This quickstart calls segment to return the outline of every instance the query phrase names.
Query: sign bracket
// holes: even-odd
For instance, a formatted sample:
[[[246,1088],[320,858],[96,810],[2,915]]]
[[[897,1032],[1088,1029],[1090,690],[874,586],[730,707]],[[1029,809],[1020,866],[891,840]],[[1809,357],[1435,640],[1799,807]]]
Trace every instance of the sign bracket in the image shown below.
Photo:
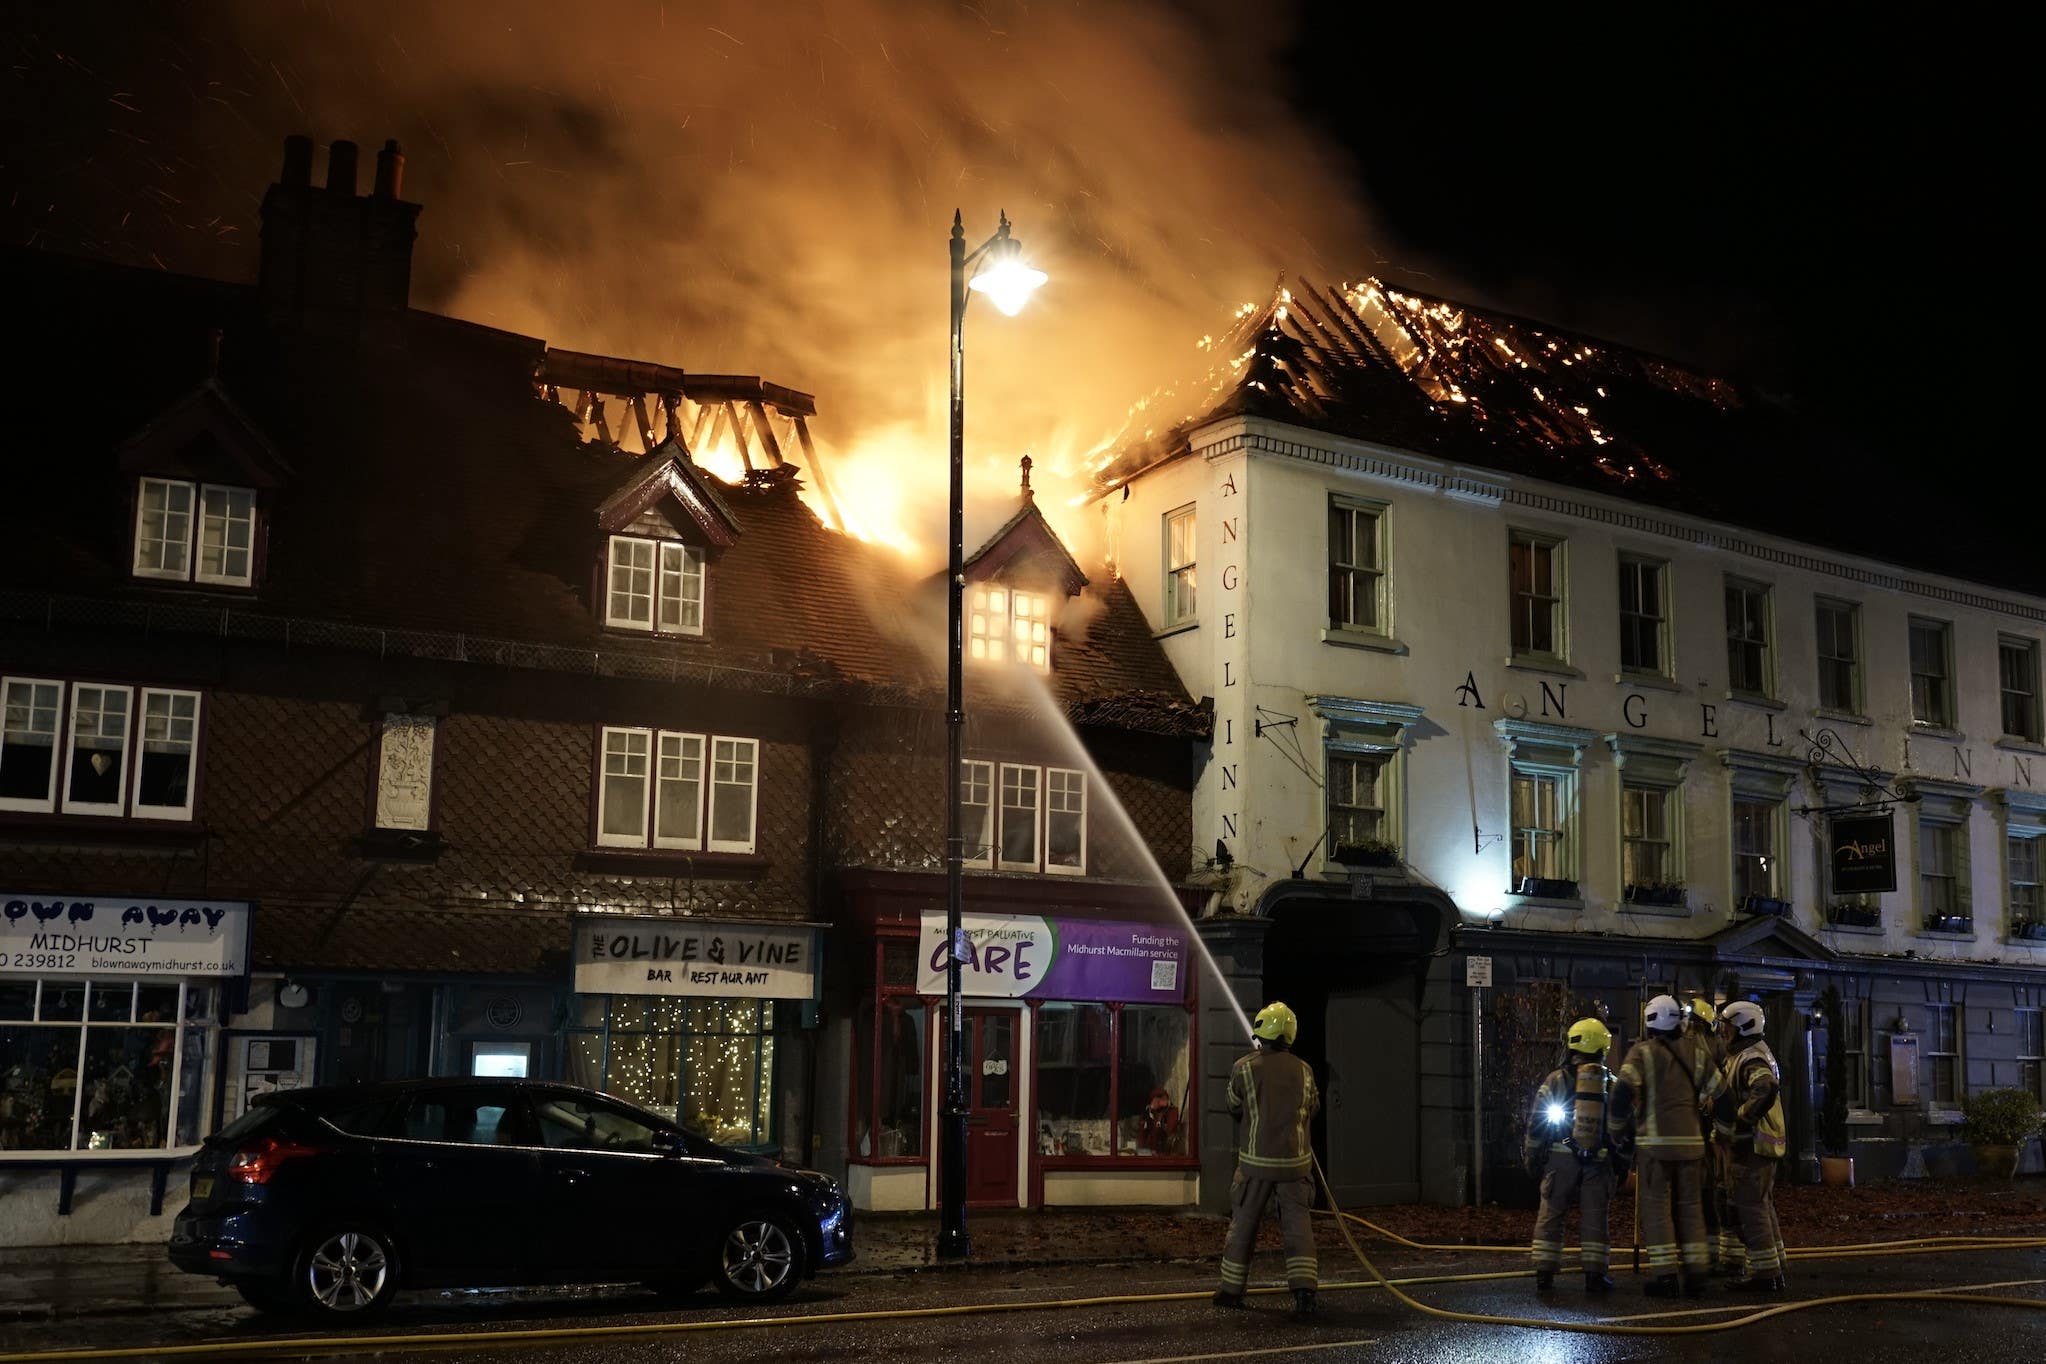
[[[1823,792],[1825,784],[1824,768],[1829,765],[1845,768],[1860,784],[1859,800],[1852,804],[1793,805],[1792,813],[1807,818],[1846,814],[1882,815],[1890,813],[1895,805],[1915,803],[1922,797],[1914,782],[1871,764],[1865,764],[1856,758],[1841,736],[1833,728],[1821,728],[1815,736],[1800,728],[1798,735],[1807,745],[1807,772],[1815,791]]]

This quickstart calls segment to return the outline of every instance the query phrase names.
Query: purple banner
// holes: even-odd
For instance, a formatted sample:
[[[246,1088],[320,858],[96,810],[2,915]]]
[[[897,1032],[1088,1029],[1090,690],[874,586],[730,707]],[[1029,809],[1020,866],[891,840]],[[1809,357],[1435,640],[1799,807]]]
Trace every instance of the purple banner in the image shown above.
[[[1182,1003],[1187,990],[1190,947],[1186,930],[1177,926],[1114,921],[1055,919],[1038,916],[967,914],[962,919],[961,994],[981,998],[1028,998],[1143,1003]],[[918,990],[925,995],[943,995],[946,984],[945,917],[940,913],[926,913],[921,924]]]

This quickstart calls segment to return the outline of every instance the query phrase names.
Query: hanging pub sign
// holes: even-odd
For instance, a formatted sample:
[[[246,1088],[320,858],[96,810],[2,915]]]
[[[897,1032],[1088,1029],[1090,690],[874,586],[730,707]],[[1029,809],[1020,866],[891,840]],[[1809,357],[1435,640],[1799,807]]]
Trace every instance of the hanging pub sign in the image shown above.
[[[247,972],[251,904],[247,901],[169,899],[0,891],[0,974],[73,973],[96,976],[191,975],[238,976]]]
[[[1830,819],[1829,832],[1833,891],[1840,894],[1850,894],[1893,891],[1897,890],[1894,814],[1888,810],[1874,814],[1836,814]]]
[[[785,925],[687,919],[589,915],[576,919],[573,986],[577,993],[664,995],[719,998],[809,1000],[818,996],[818,929],[808,925]]]
[[[961,993],[966,996],[1143,1003],[1179,1003],[1185,999],[1190,948],[1187,934],[1178,928],[1144,923],[968,913],[962,916]],[[946,920],[943,912],[925,912],[920,940],[918,993],[941,996],[946,990]]]

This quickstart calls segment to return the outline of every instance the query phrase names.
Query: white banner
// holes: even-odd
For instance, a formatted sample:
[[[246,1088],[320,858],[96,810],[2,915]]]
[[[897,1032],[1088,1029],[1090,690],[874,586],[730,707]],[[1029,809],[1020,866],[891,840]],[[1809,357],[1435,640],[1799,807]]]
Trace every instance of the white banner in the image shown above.
[[[711,921],[588,916],[576,921],[573,988],[579,993],[651,994],[700,997],[806,1000],[816,997],[818,978],[818,942],[815,928]]]
[[[97,976],[240,975],[247,970],[251,904],[245,901],[164,899],[132,896],[94,896],[0,892],[0,975],[70,974]]]

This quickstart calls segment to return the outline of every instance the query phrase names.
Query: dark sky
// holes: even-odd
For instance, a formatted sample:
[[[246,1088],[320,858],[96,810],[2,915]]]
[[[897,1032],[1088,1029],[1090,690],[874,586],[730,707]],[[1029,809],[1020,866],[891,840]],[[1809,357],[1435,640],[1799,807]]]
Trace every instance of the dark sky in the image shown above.
[[[2037,247],[2035,82],[1987,34],[1964,37],[1920,28],[1880,31],[1871,15],[1830,23],[1762,15],[1697,28],[1706,11],[1685,11],[1685,28],[1651,33],[1587,20],[1575,29],[1441,10],[1407,28],[1378,6],[1361,25],[1353,5],[1314,0],[1292,56],[1299,102],[1346,144],[1383,226],[1479,301],[1670,355],[1762,387],[1847,433],[1867,462],[1855,468],[1797,470],[1754,496],[1801,499],[1810,518],[1851,518],[1907,561],[1945,558],[1926,546],[1958,546],[1979,574],[2046,590],[2046,480],[2029,420],[2038,380],[2027,370]]]

